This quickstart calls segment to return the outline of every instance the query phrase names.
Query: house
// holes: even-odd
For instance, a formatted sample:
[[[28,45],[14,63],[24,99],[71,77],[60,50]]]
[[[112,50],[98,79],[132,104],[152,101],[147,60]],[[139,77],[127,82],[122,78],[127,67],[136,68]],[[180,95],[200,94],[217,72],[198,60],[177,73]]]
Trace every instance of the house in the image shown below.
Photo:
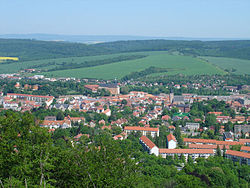
[[[177,145],[177,142],[175,136],[173,134],[169,134],[167,137],[167,143],[168,149],[175,149]]]
[[[166,121],[171,120],[171,117],[169,115],[166,115],[162,116],[161,120],[162,118],[162,121]]]
[[[107,109],[102,112],[102,113],[108,116],[111,116],[111,110],[109,109]]]
[[[44,120],[41,125],[41,127],[50,128],[48,129],[53,129],[53,128],[55,129],[60,128],[64,129],[69,128],[71,128],[71,121],[67,120],[58,120],[56,121]]]
[[[175,106],[183,113],[188,113],[190,110],[190,105],[188,104],[179,104]]]
[[[63,119],[65,120],[69,120],[74,123],[80,123],[85,121],[85,118],[83,117],[72,117],[68,116]]]
[[[208,112],[208,114],[214,114],[215,116],[222,115],[222,112]]]
[[[114,140],[124,140],[126,136],[126,134],[127,133],[123,132],[122,133],[113,137]]]
[[[228,122],[230,119],[230,117],[228,116],[217,116],[216,119],[217,122],[220,123],[228,123]]]
[[[143,136],[151,135],[153,137],[159,136],[159,128],[146,127],[130,126],[126,126],[125,125],[124,130],[127,135],[132,133],[133,132],[141,132]]]
[[[226,141],[233,141],[233,137],[231,133],[229,132],[224,132],[223,135],[223,140]]]
[[[139,139],[141,144],[142,144],[145,150],[149,152],[149,154],[153,154],[157,156],[159,155],[159,148],[149,139],[145,136],[141,136],[143,137],[139,137],[141,138]]]
[[[198,123],[193,123],[187,122],[185,127],[190,130],[194,131],[199,129],[200,128],[200,124]]]
[[[52,121],[56,121],[56,116],[47,116],[43,119],[45,120]]]
[[[234,161],[235,162],[240,162],[238,163],[243,164],[250,165],[250,153],[240,152],[242,151],[227,150],[226,153],[225,157]]]
[[[52,107],[63,111],[67,110],[71,110],[72,109],[72,105],[66,104],[56,104]]]
[[[234,127],[234,131],[235,137],[243,136],[241,135],[244,134],[248,133],[249,135],[250,129],[250,125],[235,125]]]

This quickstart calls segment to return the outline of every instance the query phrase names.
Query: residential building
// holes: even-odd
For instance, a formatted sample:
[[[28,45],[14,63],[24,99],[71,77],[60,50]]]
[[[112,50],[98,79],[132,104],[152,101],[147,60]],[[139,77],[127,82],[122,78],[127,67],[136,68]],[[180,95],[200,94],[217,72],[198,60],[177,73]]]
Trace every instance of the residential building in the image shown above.
[[[164,158],[168,157],[166,156],[170,156],[174,157],[176,155],[179,157],[181,157],[182,154],[185,158],[187,162],[188,156],[191,156],[193,160],[194,160],[200,157],[207,158],[214,155],[214,153],[213,149],[164,149],[160,148],[159,151],[159,155],[160,155]]]
[[[125,125],[124,130],[127,135],[132,133],[133,132],[141,132],[143,136],[145,136],[149,135],[153,137],[159,136],[159,128],[146,127],[132,126],[126,126]]]
[[[153,154],[157,156],[159,155],[159,148],[149,139],[145,136],[141,136],[143,137],[139,137],[141,138],[139,139],[141,144],[142,144],[145,150],[149,152],[149,154]]]
[[[168,149],[175,149],[177,145],[177,142],[175,136],[173,134],[169,134],[167,137],[167,145]]]
[[[245,164],[250,165],[250,153],[240,152],[242,151],[227,150],[226,153],[225,157],[234,161],[235,162],[239,162],[241,164]]]
[[[242,146],[241,149],[242,152],[250,153],[250,147],[248,146]]]
[[[200,124],[198,123],[193,123],[187,122],[185,127],[190,130],[194,131],[199,129],[200,128]]]
[[[233,141],[233,136],[231,132],[224,132],[223,135],[223,140],[226,141]]]
[[[250,125],[235,125],[234,127],[234,131],[235,137],[243,136],[241,135],[243,134],[249,134],[250,132]]]

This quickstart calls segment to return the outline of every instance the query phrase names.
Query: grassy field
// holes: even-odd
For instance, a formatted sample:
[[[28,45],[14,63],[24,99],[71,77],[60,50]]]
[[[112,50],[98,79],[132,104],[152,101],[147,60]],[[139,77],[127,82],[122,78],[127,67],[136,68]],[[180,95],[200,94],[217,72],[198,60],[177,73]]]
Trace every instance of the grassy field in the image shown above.
[[[121,78],[129,73],[137,71],[141,71],[151,66],[159,67],[164,68],[170,68],[170,72],[162,73],[160,75],[167,74],[171,75],[181,73],[186,75],[201,74],[225,74],[224,71],[216,67],[211,64],[197,58],[193,58],[189,56],[180,56],[170,55],[166,52],[146,52],[149,56],[141,59],[126,61],[104,65],[92,67],[67,70],[48,72],[45,75],[49,76],[62,77],[90,78],[107,79]],[[151,76],[158,76],[158,74]]]
[[[207,61],[219,67],[224,70],[226,69],[230,70],[235,69],[237,70],[233,73],[240,74],[250,74],[250,60],[246,60],[230,58],[216,57],[200,57],[207,60],[209,60]]]
[[[112,58],[120,56],[130,55],[143,54],[141,55],[147,54],[151,55],[151,52],[141,52],[135,53],[137,52],[133,53],[127,53],[113,54],[107,55],[93,56],[77,57],[65,58],[51,59],[39,60],[31,61],[19,62],[18,64],[14,63],[6,64],[0,64],[0,74],[3,73],[14,73],[24,69],[33,68],[38,65],[49,64],[47,65],[42,67],[37,68],[43,70],[54,68],[58,65],[48,65],[51,64],[57,63],[58,64],[65,62],[68,63],[80,63],[86,61],[90,61],[106,59]]]

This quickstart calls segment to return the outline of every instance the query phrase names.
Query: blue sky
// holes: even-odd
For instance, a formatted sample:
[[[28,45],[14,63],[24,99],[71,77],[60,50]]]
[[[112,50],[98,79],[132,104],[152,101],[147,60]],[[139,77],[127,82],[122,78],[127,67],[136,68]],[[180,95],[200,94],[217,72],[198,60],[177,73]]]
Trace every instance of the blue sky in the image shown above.
[[[38,33],[80,35],[128,35],[151,36],[180,37],[209,37],[213,38],[217,37],[230,38],[250,38],[250,0],[41,0],[0,0],[0,34],[17,34]]]

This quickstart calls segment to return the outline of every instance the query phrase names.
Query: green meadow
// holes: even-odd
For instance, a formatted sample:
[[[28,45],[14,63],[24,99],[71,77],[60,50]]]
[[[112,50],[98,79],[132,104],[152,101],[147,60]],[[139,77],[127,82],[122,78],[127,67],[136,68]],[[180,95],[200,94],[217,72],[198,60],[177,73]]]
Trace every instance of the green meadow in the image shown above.
[[[129,73],[137,71],[141,71],[152,66],[156,67],[165,68],[169,68],[169,72],[153,75],[151,76],[156,76],[165,74],[172,75],[181,73],[186,75],[201,74],[225,74],[224,71],[203,60],[189,56],[169,55],[168,52],[144,52],[149,55],[144,58],[140,59],[125,61],[109,64],[99,66],[84,68],[56,71],[51,72],[47,72],[44,74],[48,76],[63,77],[90,78],[107,79],[121,78]]]
[[[234,73],[239,74],[250,74],[250,60],[246,60],[233,58],[215,57],[200,57],[215,65],[219,67],[224,70],[226,69],[230,70],[235,69]]]

